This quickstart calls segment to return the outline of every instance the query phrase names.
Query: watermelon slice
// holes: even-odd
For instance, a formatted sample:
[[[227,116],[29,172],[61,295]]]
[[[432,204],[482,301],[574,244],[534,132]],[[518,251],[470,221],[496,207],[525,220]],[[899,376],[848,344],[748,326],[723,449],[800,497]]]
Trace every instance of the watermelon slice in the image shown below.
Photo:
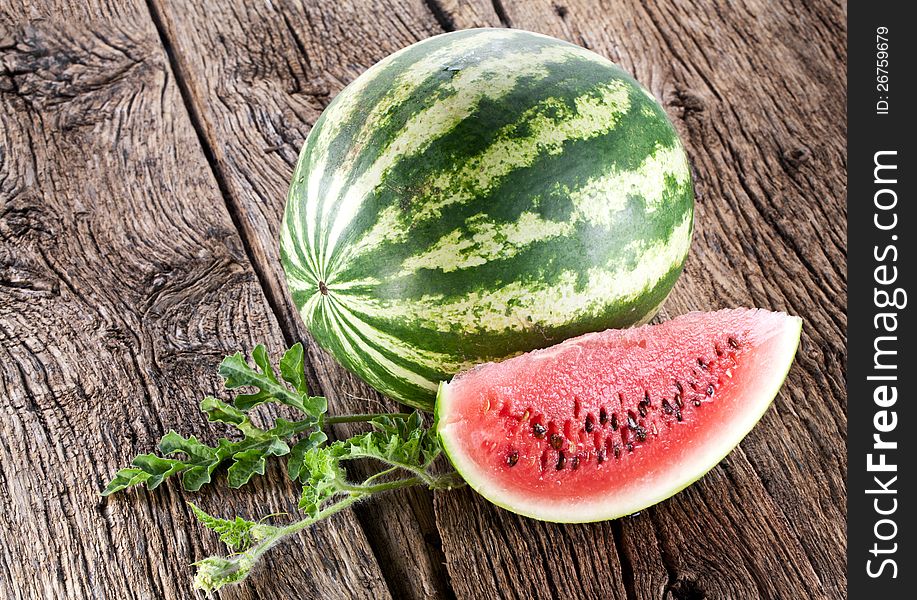
[[[800,339],[801,318],[750,308],[704,313],[694,312],[658,325],[588,334],[501,362],[481,365],[440,385],[436,406],[439,436],[453,465],[476,491],[499,506],[533,518],[559,522],[585,522],[617,518],[664,500],[706,474],[742,440],[764,413],[787,375]]]

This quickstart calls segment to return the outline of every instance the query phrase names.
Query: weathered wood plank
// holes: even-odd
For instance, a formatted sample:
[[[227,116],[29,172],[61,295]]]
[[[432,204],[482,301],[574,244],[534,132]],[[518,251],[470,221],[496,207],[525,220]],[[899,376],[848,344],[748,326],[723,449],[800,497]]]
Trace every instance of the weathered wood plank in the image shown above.
[[[306,341],[320,390],[329,398],[332,413],[365,412],[375,406],[396,407],[340,367],[313,343],[304,329],[289,298],[280,266],[277,243],[279,226],[290,179],[300,147],[313,123],[334,95],[376,61],[406,45],[440,32],[432,13],[418,0],[383,0],[365,3],[277,2],[256,5],[238,0],[217,3],[153,0],[186,90],[187,96],[233,206],[274,307],[289,338]],[[355,509],[367,532],[393,594],[400,598],[447,597],[450,593],[433,514],[432,494],[418,489],[401,491],[361,504]],[[338,434],[355,431],[354,427],[339,426]]]
[[[528,519],[493,506],[469,489],[436,495],[437,520],[444,543],[453,588],[457,598],[488,598],[495,597],[524,600],[535,598],[582,598],[627,599],[625,570],[620,561],[615,540],[615,522],[563,526]],[[454,547],[459,542],[469,545],[464,548]]]
[[[442,20],[458,27],[510,25],[558,36],[590,48],[621,64],[660,97],[684,138],[697,175],[697,230],[686,272],[666,306],[665,315],[737,305],[754,305],[793,312],[806,320],[796,367],[772,409],[737,451],[707,477],[673,499],[620,523],[631,598],[763,597],[845,597],[845,563],[845,378],[846,218],[845,25],[843,6],[828,2],[775,5],[752,0],[737,4],[697,2],[475,1],[437,1]],[[457,526],[450,516],[481,500],[437,495],[436,504],[446,554],[458,597],[479,595],[495,582],[510,587],[526,577],[514,568],[494,574],[493,563],[482,561],[476,530]],[[568,529],[521,523],[504,524],[533,547],[550,548]],[[572,550],[555,549],[554,557],[560,565],[572,565],[608,539],[603,528],[596,528],[589,543]],[[500,511],[481,505],[479,510],[498,520]],[[563,587],[562,595],[576,595],[576,587]],[[509,557],[515,546],[508,543],[502,553]],[[538,588],[543,595],[552,592],[550,585]]]
[[[141,2],[60,2],[37,5],[15,2],[0,6],[0,490],[0,596],[7,598],[181,598],[190,597],[190,562],[224,549],[197,524],[184,502],[193,498],[173,485],[100,499],[99,492],[107,480],[136,453],[152,450],[159,436],[172,426],[212,439],[214,433],[195,408],[202,394],[220,389],[214,370],[222,356],[263,340],[276,351],[284,342],[197,140],[146,6]],[[301,536],[271,557],[270,576],[256,577],[224,597],[386,598],[390,596],[370,547],[352,514],[343,514]],[[278,469],[240,493],[204,492],[192,497],[205,509],[261,516],[280,510],[295,511],[296,491]]]

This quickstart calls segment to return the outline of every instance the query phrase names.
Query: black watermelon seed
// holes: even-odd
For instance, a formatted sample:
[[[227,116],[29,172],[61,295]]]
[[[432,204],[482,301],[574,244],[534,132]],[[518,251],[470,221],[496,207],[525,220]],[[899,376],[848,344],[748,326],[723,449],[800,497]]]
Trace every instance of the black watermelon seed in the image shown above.
[[[675,414],[677,421],[681,422],[683,419],[682,413],[680,409],[680,407],[676,407],[675,410]]]
[[[600,424],[604,425],[608,422],[608,417],[606,409],[603,406],[600,410],[600,417],[599,415]]]
[[[662,405],[663,409],[666,414],[672,414],[673,410],[672,406],[670,404],[667,399],[663,399],[662,401]]]
[[[702,358],[697,358],[697,362],[701,369],[706,370],[707,370],[708,366],[707,365]]]
[[[641,417],[646,417],[647,413],[646,405],[642,404],[638,405],[638,410]]]
[[[558,454],[557,462],[555,466],[556,470],[561,470],[564,468],[566,460],[564,453],[561,450]]]
[[[611,420],[611,425],[613,430],[616,431],[618,430],[618,420],[617,415],[616,413],[612,413]]]
[[[738,343],[736,339],[732,337],[728,337],[728,344],[733,348],[738,348]]]
[[[619,444],[615,443],[613,447],[613,452],[616,459],[620,458],[621,452],[621,447]]]
[[[517,451],[512,451],[507,454],[506,461],[507,465],[511,467],[515,466],[518,462],[519,458],[519,455]]]
[[[634,448],[634,447],[633,443],[629,442],[625,446],[628,452],[633,452]]]
[[[722,357],[724,353],[723,352],[719,345],[715,344],[715,352],[718,357]]]
[[[708,396],[712,396],[714,394],[715,390],[714,386],[712,384],[707,387],[706,393]]]
[[[647,436],[647,432],[642,426],[638,426],[635,431],[636,436],[638,440],[642,441],[646,440]]]
[[[600,448],[597,452],[596,456],[597,464],[599,464],[603,463],[606,457],[606,453],[604,448]]]
[[[546,428],[540,423],[535,422],[532,426],[534,437],[541,439],[545,437],[546,432]]]
[[[677,388],[678,393],[683,394],[683,390],[684,391],[681,383],[677,381],[675,383],[676,390]]]
[[[699,406],[701,405],[701,401],[696,399],[693,402],[694,406]]]
[[[636,415],[632,411],[628,411],[627,424],[630,429],[636,429],[638,426],[636,419]]]
[[[553,449],[558,450],[563,446],[563,439],[560,435],[556,434],[551,434],[550,439],[550,444]]]
[[[650,394],[649,394],[648,390],[645,390],[645,393],[643,403],[647,405],[651,404]]]
[[[674,398],[675,405],[679,407],[683,407],[684,406],[683,402],[683,398],[681,394],[676,394]]]
[[[591,414],[586,416],[584,428],[587,433],[591,433],[593,431],[594,427],[594,423],[592,415]]]
[[[571,460],[571,469],[575,471],[578,467],[580,462],[580,457],[579,455],[575,455]]]

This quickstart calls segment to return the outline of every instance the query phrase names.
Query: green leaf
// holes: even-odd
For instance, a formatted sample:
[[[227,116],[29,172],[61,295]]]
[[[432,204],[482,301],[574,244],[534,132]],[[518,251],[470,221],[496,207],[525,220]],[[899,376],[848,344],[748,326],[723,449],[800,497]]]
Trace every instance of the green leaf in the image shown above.
[[[234,520],[227,520],[212,516],[202,510],[194,504],[189,502],[190,507],[200,522],[210,529],[219,534],[219,538],[231,551],[240,552],[246,550],[277,530],[276,528],[265,524],[249,521],[237,516]]]
[[[228,481],[231,488],[238,489],[247,483],[254,474],[264,475],[266,462],[263,453],[256,449],[236,453],[233,457],[234,463],[228,468]]]
[[[327,437],[325,433],[321,431],[316,431],[304,438],[292,447],[287,464],[287,469],[289,477],[294,480],[298,479],[302,470],[303,462],[305,453],[314,448],[319,446],[327,441]]]
[[[312,424],[311,420],[297,421],[291,421],[281,418],[277,418],[273,427],[265,432],[265,436],[281,438],[285,439],[303,431],[305,429],[311,428]]]
[[[277,402],[294,407],[317,420],[327,411],[327,403],[324,398],[310,397],[307,391],[302,370],[301,360],[297,361],[297,354],[301,355],[303,350],[289,350],[285,355],[292,353],[285,366],[281,364],[282,374],[286,371],[292,379],[293,391],[278,381],[263,345],[259,345],[253,350],[252,357],[258,369],[252,368],[245,360],[240,352],[225,358],[220,365],[218,372],[224,379],[226,388],[255,387],[258,391],[253,393],[237,395],[233,403],[237,409],[247,411],[263,402]]]
[[[212,474],[221,461],[216,450],[201,443],[193,436],[185,439],[174,431],[170,431],[160,441],[159,448],[161,453],[168,456],[178,453],[184,453],[188,457],[183,461],[185,469],[182,478],[183,485],[187,490],[197,491],[205,484],[210,483]]]
[[[254,349],[252,353],[253,360],[261,370],[263,376],[275,383],[277,383],[277,379],[267,353],[265,346],[262,344],[258,344]]]
[[[215,458],[215,451],[200,442],[193,436],[186,439],[171,429],[167,434],[164,435],[159,444],[159,449],[162,454],[168,455],[180,452],[187,454],[190,458],[200,462],[208,463]]]
[[[234,425],[238,425],[244,422],[248,419],[244,412],[218,399],[211,396],[207,396],[201,401],[200,406],[201,411],[207,415],[209,421],[214,422],[221,422]]]
[[[218,368],[218,373],[224,380],[224,386],[228,389],[234,389],[248,385],[254,385],[253,374],[254,372],[245,360],[241,352],[236,352],[235,354],[227,356],[222,360]]]
[[[240,351],[223,359],[218,369],[218,373],[224,380],[224,384],[227,389],[236,389],[241,387],[250,386],[259,388],[258,392],[251,394],[241,394],[236,397],[234,403],[237,408],[246,412],[257,405],[267,401],[271,398],[271,393],[261,386],[273,384],[268,376],[260,374],[249,366]],[[255,348],[256,354],[259,348],[264,348],[260,345]]]
[[[211,482],[212,473],[218,464],[213,462],[212,466],[196,466],[188,468],[182,475],[182,484],[185,489],[191,491],[197,491],[205,485]]]
[[[340,464],[341,446],[339,441],[330,446],[314,447],[304,453],[299,474],[300,479],[304,482],[302,495],[298,507],[314,518],[321,509],[321,505],[341,490],[341,484],[346,483],[346,476]]]
[[[164,459],[152,454],[144,454],[136,456],[132,463],[133,465],[144,471],[147,475],[145,482],[149,489],[155,489],[166,478],[185,469],[185,465],[182,461],[169,459]]]
[[[378,417],[371,422],[376,430],[365,434],[355,436],[346,441],[342,446],[344,453],[343,459],[374,458],[390,464],[416,470],[426,469],[441,452],[441,447],[434,429],[423,426],[422,417],[417,411],[406,419],[398,417]]]
[[[323,397],[309,397],[305,380],[302,344],[297,344],[285,353],[281,361],[280,370],[283,380],[278,380],[264,345],[257,345],[251,354],[256,367],[248,364],[241,352],[228,356],[220,363],[219,372],[228,388],[254,387],[257,391],[236,396],[232,404],[211,396],[204,397],[199,406],[210,421],[229,424],[241,433],[242,439],[234,442],[223,437],[213,448],[192,437],[185,438],[173,431],[164,435],[159,444],[160,453],[171,458],[160,458],[151,454],[138,456],[132,468],[120,470],[102,493],[106,495],[143,482],[153,489],[169,476],[181,473],[183,486],[193,492],[210,482],[215,469],[228,463],[229,484],[234,487],[245,485],[253,475],[265,473],[267,457],[288,455],[291,445],[303,443],[298,437],[303,433],[309,433],[304,440],[313,440],[299,447],[295,461],[301,464],[301,455],[308,449],[325,441],[324,434],[316,435],[327,409],[327,400]],[[274,402],[294,407],[304,413],[304,418],[296,421],[277,418],[270,429],[264,430],[253,425],[246,412],[264,402]]]
[[[324,415],[328,410],[328,403],[326,398],[321,396],[313,396],[311,397],[307,396],[302,399],[302,409],[308,414],[317,416]]]
[[[149,474],[141,469],[135,468],[124,468],[117,472],[111,481],[103,491],[101,496],[107,496],[121,490],[144,482],[149,478]]]
[[[285,352],[279,364],[281,375],[284,380],[289,383],[303,396],[308,396],[308,389],[305,377],[304,351],[301,343],[297,343]]]

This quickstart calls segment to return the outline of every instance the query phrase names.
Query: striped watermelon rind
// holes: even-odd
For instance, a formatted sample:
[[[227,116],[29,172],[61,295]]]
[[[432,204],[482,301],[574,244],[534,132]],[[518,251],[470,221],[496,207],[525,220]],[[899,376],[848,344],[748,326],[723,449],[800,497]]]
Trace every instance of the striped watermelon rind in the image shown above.
[[[652,95],[611,62],[581,47],[530,32],[479,28],[440,35],[405,48],[373,66],[340,93],[317,120],[301,152],[288,197],[280,239],[282,261],[292,297],[309,331],[336,359],[382,393],[410,405],[430,409],[440,381],[477,363],[504,358],[590,331],[645,322],[657,311],[680,275],[693,230],[693,189],[689,165],[675,130]]]

